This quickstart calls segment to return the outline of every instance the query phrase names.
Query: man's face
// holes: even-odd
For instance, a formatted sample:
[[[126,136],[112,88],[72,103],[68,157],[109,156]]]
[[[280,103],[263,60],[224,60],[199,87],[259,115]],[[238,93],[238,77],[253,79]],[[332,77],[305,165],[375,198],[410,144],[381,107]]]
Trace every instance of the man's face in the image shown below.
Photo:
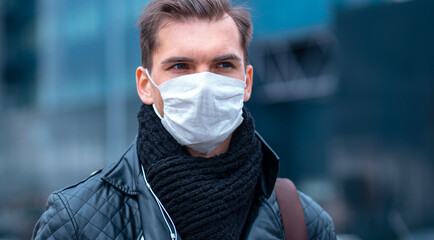
[[[228,16],[226,16],[221,19],[216,21],[198,20],[191,20],[183,22],[176,22],[172,21],[165,23],[158,33],[157,47],[152,57],[153,61],[153,66],[150,74],[155,83],[159,85],[173,78],[183,75],[204,72],[210,72],[238,79],[243,82],[246,73],[247,74],[244,101],[246,101],[250,98],[253,70],[251,65],[245,67],[243,50],[241,46],[239,32],[233,19]],[[149,81],[142,67],[139,67],[136,72],[136,77],[138,92],[141,99],[145,104],[154,104],[161,115],[164,115],[163,110],[164,106],[159,91]]]

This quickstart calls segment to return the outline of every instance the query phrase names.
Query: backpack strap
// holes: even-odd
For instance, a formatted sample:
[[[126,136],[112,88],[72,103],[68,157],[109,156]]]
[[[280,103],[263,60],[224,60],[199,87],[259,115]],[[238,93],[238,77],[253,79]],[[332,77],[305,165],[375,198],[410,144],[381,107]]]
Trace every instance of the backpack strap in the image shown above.
[[[303,210],[297,190],[295,186],[292,181],[286,178],[277,178],[276,183],[274,189],[276,195],[282,218],[285,235],[286,240],[307,240],[307,232],[304,214]]]

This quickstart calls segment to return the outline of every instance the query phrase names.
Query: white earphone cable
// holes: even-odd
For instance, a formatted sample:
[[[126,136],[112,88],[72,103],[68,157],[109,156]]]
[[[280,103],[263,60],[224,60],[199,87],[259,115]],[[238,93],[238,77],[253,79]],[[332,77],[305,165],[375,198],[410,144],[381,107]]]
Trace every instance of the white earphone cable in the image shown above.
[[[172,220],[170,216],[166,210],[161,202],[153,191],[151,187],[146,178],[145,172],[143,166],[141,166],[142,170],[143,177],[147,187],[150,191],[157,203],[159,207],[160,211],[167,226],[170,232],[171,238],[175,240],[177,240],[177,231],[175,225]],[[173,228],[173,232],[166,218],[166,214],[169,219],[172,225]]]

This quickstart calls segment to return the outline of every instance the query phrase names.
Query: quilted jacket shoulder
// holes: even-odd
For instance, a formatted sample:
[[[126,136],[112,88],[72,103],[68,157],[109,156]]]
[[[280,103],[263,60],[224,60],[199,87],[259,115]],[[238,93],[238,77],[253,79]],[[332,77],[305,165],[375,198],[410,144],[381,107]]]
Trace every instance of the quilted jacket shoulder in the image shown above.
[[[314,200],[302,192],[298,191],[299,196],[302,206],[308,233],[308,240],[336,240],[336,235],[334,225],[332,219],[326,211],[321,208]],[[280,223],[282,218],[277,199],[274,193],[266,200],[267,204],[278,217]],[[282,230],[282,240],[284,233],[282,228]]]
[[[137,201],[135,196],[127,195],[113,189],[113,186],[104,182],[101,178],[101,172],[91,176],[87,179],[77,184],[55,192],[50,195],[47,202],[46,211],[36,224],[32,239],[129,239],[130,234],[137,235],[140,230],[140,226],[135,224],[140,222],[140,215]]]
[[[305,194],[299,191],[300,201],[301,201],[305,218],[309,240],[323,240],[336,239],[336,236],[334,227],[333,222],[331,218],[328,213],[321,208],[315,201]]]

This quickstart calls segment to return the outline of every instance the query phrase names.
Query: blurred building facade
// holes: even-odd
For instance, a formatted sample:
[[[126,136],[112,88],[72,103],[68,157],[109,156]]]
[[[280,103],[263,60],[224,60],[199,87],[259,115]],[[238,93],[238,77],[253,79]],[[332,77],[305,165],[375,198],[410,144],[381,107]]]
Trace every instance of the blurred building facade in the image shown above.
[[[255,30],[250,52],[250,59],[255,68],[255,81],[252,100],[246,104],[255,118],[258,130],[282,158],[280,175],[294,180],[299,188],[321,202],[334,218],[338,232],[354,234],[363,239],[396,239],[406,237],[408,233],[434,226],[433,190],[426,183],[434,183],[432,174],[434,154],[433,57],[433,34],[428,31],[434,9],[429,0],[423,0],[398,3],[394,1],[306,0],[269,2],[250,0],[246,4],[251,7]],[[116,160],[133,140],[137,130],[136,115],[140,105],[135,88],[135,69],[140,63],[140,52],[136,22],[146,1],[86,1],[28,0],[24,1],[4,0],[0,3],[0,180],[0,195],[7,196],[0,201],[0,237],[28,238],[33,226],[43,209],[47,195],[54,190],[75,182]]]

